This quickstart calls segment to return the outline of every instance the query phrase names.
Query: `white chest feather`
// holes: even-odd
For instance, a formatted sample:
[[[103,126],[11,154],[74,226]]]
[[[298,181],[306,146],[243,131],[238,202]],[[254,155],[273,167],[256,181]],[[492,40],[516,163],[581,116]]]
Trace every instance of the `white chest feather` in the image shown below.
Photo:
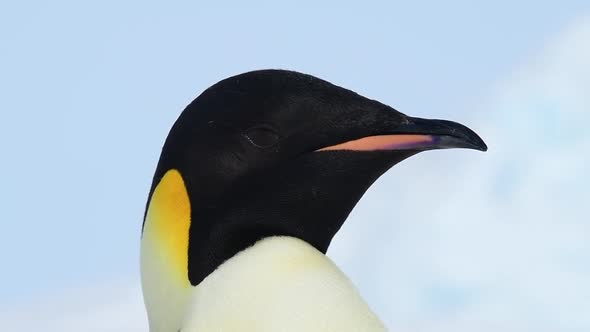
[[[327,257],[305,242],[291,237],[273,237],[261,241],[240,253],[223,264],[196,287],[192,288],[189,302],[180,331],[185,332],[221,331],[226,332],[261,332],[320,331],[324,332],[369,331],[386,331],[384,326],[370,309],[344,274]]]

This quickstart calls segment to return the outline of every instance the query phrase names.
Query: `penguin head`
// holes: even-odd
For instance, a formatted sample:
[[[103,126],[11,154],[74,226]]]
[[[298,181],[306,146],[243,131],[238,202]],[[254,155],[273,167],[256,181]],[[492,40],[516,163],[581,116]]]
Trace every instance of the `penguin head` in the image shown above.
[[[462,125],[451,121],[422,119],[408,116],[386,105],[312,76],[290,71],[276,70],[261,70],[230,77],[210,87],[186,107],[172,128],[164,145],[149,195],[142,237],[154,237],[166,249],[157,255],[173,262],[180,278],[188,285],[196,286],[225,261],[262,238],[278,235],[292,236],[303,240],[325,253],[330,242],[362,195],[377,178],[395,164],[421,151],[448,148],[467,148],[485,151],[487,146],[473,131]]]

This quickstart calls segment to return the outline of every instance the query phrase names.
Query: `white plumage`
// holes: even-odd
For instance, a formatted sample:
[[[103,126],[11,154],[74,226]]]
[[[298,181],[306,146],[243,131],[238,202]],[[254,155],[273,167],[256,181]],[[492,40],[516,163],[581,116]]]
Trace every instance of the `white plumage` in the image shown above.
[[[385,327],[364,301],[350,281],[329,258],[304,241],[290,237],[277,236],[264,239],[228,260],[191,291],[191,299],[180,331],[185,332],[233,331],[280,332],[307,332],[386,331]]]

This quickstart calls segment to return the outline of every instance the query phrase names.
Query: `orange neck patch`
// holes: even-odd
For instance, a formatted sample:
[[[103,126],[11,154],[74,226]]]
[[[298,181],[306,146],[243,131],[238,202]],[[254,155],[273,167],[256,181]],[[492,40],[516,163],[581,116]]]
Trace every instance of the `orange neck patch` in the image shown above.
[[[173,274],[178,276],[184,282],[188,282],[188,250],[189,230],[191,219],[191,207],[189,197],[182,177],[179,171],[174,168],[165,173],[152,194],[146,217],[142,241],[144,245],[151,246],[150,251],[154,259],[168,266]]]

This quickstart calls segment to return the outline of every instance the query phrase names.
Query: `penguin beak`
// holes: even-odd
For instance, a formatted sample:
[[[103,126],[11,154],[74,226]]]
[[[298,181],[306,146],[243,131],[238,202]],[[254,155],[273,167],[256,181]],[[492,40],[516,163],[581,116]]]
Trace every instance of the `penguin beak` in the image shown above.
[[[384,128],[384,134],[374,135],[363,137],[322,148],[316,151],[344,150],[355,151],[384,151],[407,150],[423,151],[437,149],[460,148],[474,149],[481,151],[486,151],[487,147],[485,143],[474,131],[463,125],[455,122],[444,120],[436,120],[408,117],[403,117],[402,123],[394,128],[388,129]]]

